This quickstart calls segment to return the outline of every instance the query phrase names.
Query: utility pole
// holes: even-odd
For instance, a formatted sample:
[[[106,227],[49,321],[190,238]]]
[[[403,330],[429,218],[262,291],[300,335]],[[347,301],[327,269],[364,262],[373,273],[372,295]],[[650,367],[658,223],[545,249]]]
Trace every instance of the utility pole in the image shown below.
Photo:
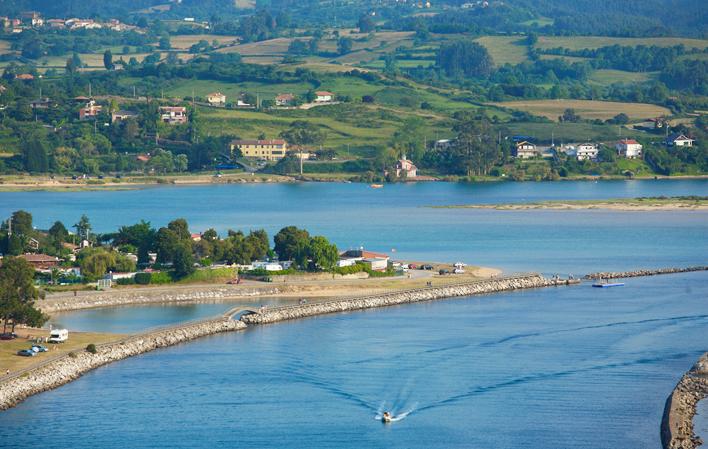
[[[134,84],[133,86],[133,98],[137,97],[136,96],[136,88]]]
[[[89,84],[89,98],[93,97],[92,96],[92,86],[90,82]]]
[[[8,220],[8,237],[12,236],[12,215]]]

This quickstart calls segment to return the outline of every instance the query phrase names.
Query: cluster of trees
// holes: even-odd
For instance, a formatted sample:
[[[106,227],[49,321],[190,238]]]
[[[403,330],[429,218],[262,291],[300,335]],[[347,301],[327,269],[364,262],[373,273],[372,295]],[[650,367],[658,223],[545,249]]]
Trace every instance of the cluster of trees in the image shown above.
[[[292,260],[297,268],[310,271],[332,271],[336,266],[339,257],[339,253],[336,246],[328,241],[326,237],[320,236],[310,236],[308,231],[293,226],[289,226],[280,230],[274,237],[274,250],[278,255],[281,260]]]
[[[485,47],[475,42],[467,40],[461,40],[442,44],[436,56],[436,65],[449,77],[479,77],[484,78],[489,76],[493,70],[493,62],[491,57]]]
[[[34,306],[35,301],[40,298],[40,293],[34,285],[34,270],[25,259],[17,257],[5,257],[0,266],[0,318],[3,322],[3,332],[7,332],[9,325],[12,332],[17,324],[21,324],[40,328],[49,318]]]

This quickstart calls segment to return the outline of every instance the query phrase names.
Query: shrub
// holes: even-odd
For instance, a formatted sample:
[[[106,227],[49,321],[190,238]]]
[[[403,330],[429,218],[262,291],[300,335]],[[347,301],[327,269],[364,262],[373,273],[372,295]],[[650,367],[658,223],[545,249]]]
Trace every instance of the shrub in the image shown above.
[[[173,281],[171,274],[167,272],[162,271],[164,272],[155,272],[151,273],[150,282],[150,284],[163,284],[172,283]]]
[[[92,344],[88,344],[86,348],[86,351],[92,354],[96,354],[97,353],[97,349],[95,345],[96,344],[90,343]]]
[[[120,279],[119,279],[115,282],[119,285],[132,285],[136,284],[136,282],[134,278],[122,278]]]
[[[135,283],[141,285],[146,285],[150,283],[151,279],[151,273],[141,272],[140,273],[136,273],[134,280]]]

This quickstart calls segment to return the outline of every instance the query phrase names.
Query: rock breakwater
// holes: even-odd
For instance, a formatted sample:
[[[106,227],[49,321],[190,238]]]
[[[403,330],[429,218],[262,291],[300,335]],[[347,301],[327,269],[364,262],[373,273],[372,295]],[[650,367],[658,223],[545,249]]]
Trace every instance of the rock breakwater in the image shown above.
[[[216,333],[240,330],[247,327],[244,323],[224,317],[153,331],[129,337],[119,341],[96,346],[96,353],[91,353],[85,350],[80,350],[48,360],[40,365],[10,376],[5,376],[0,382],[0,411],[12,407],[32,395],[58,387],[72,381],[89,371],[109,363],[154,350]]]
[[[579,282],[556,279],[547,279],[537,274],[523,276],[503,278],[452,285],[388,293],[363,297],[357,297],[324,301],[315,303],[261,310],[257,313],[248,314],[241,316],[241,320],[247,324],[266,324],[324,314],[350,311],[440,299],[445,298],[466,296],[511,290],[566,285]]]
[[[243,297],[275,295],[280,293],[281,289],[274,287],[245,289],[241,288],[237,289],[223,286],[225,287],[167,289],[165,288],[142,289],[137,291],[127,290],[123,291],[113,290],[80,295],[75,297],[70,295],[52,296],[45,300],[36,302],[42,311],[46,313],[104,307],[171,302],[195,302],[216,301],[236,297]]]
[[[675,268],[665,268],[649,270],[639,270],[623,272],[602,272],[592,273],[585,276],[586,279],[603,279],[624,278],[659,275],[666,274],[702,271],[708,271],[708,266],[693,266],[695,267]]]
[[[661,436],[663,449],[693,449],[698,447],[704,442],[694,434],[693,421],[698,403],[708,396],[708,353],[705,353],[698,361],[680,380],[666,402],[661,427]]]

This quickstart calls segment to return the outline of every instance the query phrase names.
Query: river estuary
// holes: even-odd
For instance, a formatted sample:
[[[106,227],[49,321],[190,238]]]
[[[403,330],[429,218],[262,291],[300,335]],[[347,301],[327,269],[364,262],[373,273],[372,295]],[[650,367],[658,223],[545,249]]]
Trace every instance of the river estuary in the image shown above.
[[[305,319],[209,337],[104,366],[63,387],[30,398],[0,415],[0,446],[93,448],[158,447],[358,448],[362,447],[657,448],[664,401],[680,377],[708,347],[708,272],[628,279],[624,288],[596,289],[584,285],[462,298]],[[430,209],[428,205],[672,195],[708,195],[708,181],[579,182],[575,183],[389,185],[378,191],[357,184],[247,185],[155,188],[124,192],[0,193],[0,214],[23,208],[33,213],[37,227],[47,227],[57,217],[72,225],[85,212],[100,232],[145,218],[160,226],[178,215],[187,218],[194,230],[264,227],[270,234],[291,223],[331,237],[342,248],[360,245],[386,251],[396,248],[396,257],[448,261],[458,260],[505,269],[581,274],[592,271],[705,264],[708,251],[708,212],[517,211]],[[105,309],[57,315],[54,320],[80,329],[125,332],[220,313],[228,303]],[[410,415],[391,425],[383,425],[373,418],[382,407]]]

